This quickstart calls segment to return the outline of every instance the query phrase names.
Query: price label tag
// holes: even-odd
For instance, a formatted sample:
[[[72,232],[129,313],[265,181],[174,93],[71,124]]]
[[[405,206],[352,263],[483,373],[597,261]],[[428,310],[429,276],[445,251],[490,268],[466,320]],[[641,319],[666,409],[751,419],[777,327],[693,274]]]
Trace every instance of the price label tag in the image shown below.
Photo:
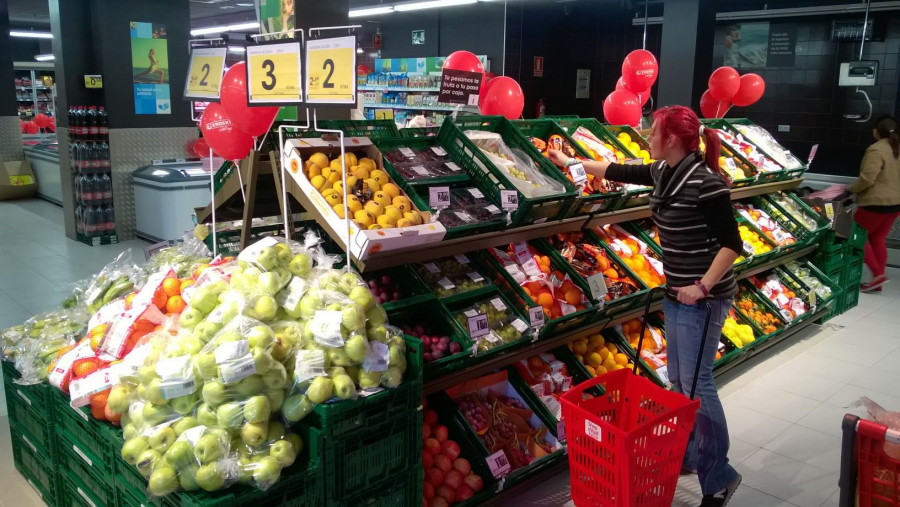
[[[487,457],[486,460],[493,477],[498,479],[508,474],[511,469],[511,465],[506,457],[505,453],[502,449]]]
[[[790,312],[789,311],[785,309],[781,309],[779,312],[780,314],[786,322],[791,322],[793,319]]]
[[[595,423],[589,420],[585,420],[585,434],[598,442],[602,442],[602,428]]]
[[[161,382],[160,386],[163,398],[169,400],[193,393],[197,387],[197,382],[195,377],[192,375],[187,378],[169,380]]]
[[[447,278],[443,278],[437,281],[438,285],[445,290],[451,290],[455,288],[456,287],[454,283],[450,280]]]
[[[483,199],[484,195],[479,189],[475,188],[468,188],[467,191],[476,199]]]
[[[480,283],[484,281],[484,279],[482,275],[477,272],[470,272],[466,275],[475,283]]]
[[[499,298],[494,298],[490,301],[492,305],[497,311],[504,311],[508,308],[507,307],[503,301]]]
[[[204,100],[218,99],[225,63],[227,48],[223,46],[214,48],[195,48],[191,50],[188,75],[185,87],[184,98]]]
[[[587,179],[587,174],[582,163],[577,163],[568,167],[569,174],[573,179],[573,181],[576,185],[584,183]]]
[[[541,306],[529,308],[528,312],[529,320],[533,329],[538,329],[545,324],[545,314]]]
[[[429,187],[429,204],[431,208],[440,209],[448,208],[450,205],[450,192],[449,187],[443,186],[439,187]]]
[[[247,65],[248,105],[298,104],[302,102],[302,53],[300,41],[295,42],[265,43],[257,45],[249,45],[246,49]]]
[[[356,67],[356,36],[349,36],[336,38],[307,40],[306,48],[306,102],[310,104],[355,105],[357,100],[356,87],[357,82]]]
[[[664,365],[656,369],[656,374],[664,384],[670,383],[670,381],[667,369],[667,365]]]
[[[596,300],[600,300],[607,294],[608,290],[605,279],[602,273],[598,273],[588,277],[587,280],[592,296]]]
[[[445,165],[449,169],[454,172],[459,172],[462,170],[461,169],[456,163],[452,162],[446,162]]]
[[[312,333],[317,343],[332,347],[340,347],[344,345],[344,341],[341,332],[342,312],[335,310],[317,310],[309,325],[309,329]]]
[[[562,443],[566,441],[565,422],[564,420],[560,420],[557,424],[556,431],[558,442]]]
[[[457,262],[461,264],[469,264],[470,262],[469,258],[466,255],[462,254],[458,254],[454,256],[454,257]]]
[[[297,382],[303,382],[309,379],[325,375],[325,362],[324,351],[319,348],[314,350],[302,350],[298,351],[295,360],[294,375]]]
[[[103,89],[103,84],[102,75],[84,75],[85,87],[89,89]]]
[[[743,241],[743,248],[744,252],[751,255],[755,254],[755,249],[751,243],[747,241]]]
[[[225,384],[235,383],[256,373],[256,366],[252,356],[248,354],[242,358],[219,365],[222,379]]]
[[[424,166],[418,165],[417,166],[413,166],[411,169],[417,174],[421,176],[429,176],[430,174],[425,168]]]
[[[518,193],[516,190],[501,190],[500,193],[501,203],[502,209],[510,211],[517,210],[519,206]]]
[[[373,340],[370,344],[370,349],[363,363],[363,369],[368,372],[375,371],[387,371],[389,364],[389,349],[388,345]]]
[[[477,314],[468,318],[468,327],[471,338],[476,338],[487,335],[490,331],[487,315],[482,314]]]
[[[441,271],[439,267],[436,264],[432,263],[426,263],[425,266],[426,270],[432,273],[440,273]]]
[[[407,147],[402,147],[398,150],[407,158],[414,158],[415,156],[415,152],[411,149]]]
[[[500,213],[500,209],[493,205],[488,205],[485,209],[492,215],[496,215],[496,214]]]
[[[820,144],[816,144],[812,146],[812,147],[808,157],[808,165],[811,165],[817,153],[818,148]]]
[[[231,362],[244,356],[249,354],[249,342],[246,340],[240,340],[238,341],[225,343],[217,347],[214,352],[215,359],[217,364],[221,365],[225,363]]]
[[[523,333],[528,330],[528,325],[523,321],[522,320],[517,318],[511,324],[515,330],[516,329],[519,333]]]
[[[440,157],[446,157],[447,153],[442,147],[438,146],[433,146],[432,148],[431,146],[431,151],[436,155]]]

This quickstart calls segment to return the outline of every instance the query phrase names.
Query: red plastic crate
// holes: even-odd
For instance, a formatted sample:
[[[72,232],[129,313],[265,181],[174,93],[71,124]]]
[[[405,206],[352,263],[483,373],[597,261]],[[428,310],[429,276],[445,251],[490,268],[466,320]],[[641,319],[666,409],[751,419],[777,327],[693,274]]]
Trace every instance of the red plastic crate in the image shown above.
[[[577,506],[671,506],[684,454],[700,402],[657,386],[647,379],[632,374],[630,370],[621,369],[574,386],[561,397],[569,455],[571,496]],[[585,390],[601,383],[605,389],[605,395],[586,400],[582,395]]]
[[[894,447],[893,455],[897,456],[897,450],[900,450],[900,432],[888,430],[886,426],[871,421],[860,419],[857,426],[858,486],[859,506],[900,507],[900,460],[887,454],[885,447],[890,439]]]

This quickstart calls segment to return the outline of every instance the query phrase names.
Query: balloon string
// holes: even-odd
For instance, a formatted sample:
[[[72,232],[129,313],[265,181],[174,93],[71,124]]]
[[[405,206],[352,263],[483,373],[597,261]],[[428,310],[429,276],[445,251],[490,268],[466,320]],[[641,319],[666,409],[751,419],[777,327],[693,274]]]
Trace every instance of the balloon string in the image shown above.
[[[239,184],[243,200],[246,205],[246,198],[245,191],[240,168],[238,161],[233,161],[233,163],[237,171],[239,182]]]
[[[212,223],[213,245],[213,254],[215,258],[218,254],[216,216],[215,186],[214,179],[216,171],[213,168],[213,151],[210,146],[209,152],[210,166],[211,198],[211,215]]]

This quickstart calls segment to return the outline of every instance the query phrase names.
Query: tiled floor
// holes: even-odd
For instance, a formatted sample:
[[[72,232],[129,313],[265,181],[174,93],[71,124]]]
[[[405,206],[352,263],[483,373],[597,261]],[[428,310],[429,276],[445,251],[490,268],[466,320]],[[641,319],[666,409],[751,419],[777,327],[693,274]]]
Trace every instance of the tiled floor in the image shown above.
[[[897,281],[887,285],[882,295],[861,294],[859,306],[820,327],[814,326],[726,374],[719,382],[732,440],[730,458],[745,479],[729,505],[740,507],[782,506],[836,506],[841,418],[851,404],[865,394],[888,409],[900,410],[900,369],[900,335],[895,328],[900,322],[900,270],[892,269],[887,275]],[[42,201],[24,201],[0,204],[0,328],[21,322],[34,314],[54,308],[66,295],[65,285],[91,275],[125,248],[135,247],[135,253],[140,259],[144,242],[132,241],[113,246],[91,248],[64,238],[60,208]],[[12,507],[42,506],[41,500],[13,468],[4,401],[0,403],[0,505]],[[508,505],[570,505],[567,473],[543,481],[509,501]],[[674,506],[698,506],[701,494],[695,475],[681,478]]]

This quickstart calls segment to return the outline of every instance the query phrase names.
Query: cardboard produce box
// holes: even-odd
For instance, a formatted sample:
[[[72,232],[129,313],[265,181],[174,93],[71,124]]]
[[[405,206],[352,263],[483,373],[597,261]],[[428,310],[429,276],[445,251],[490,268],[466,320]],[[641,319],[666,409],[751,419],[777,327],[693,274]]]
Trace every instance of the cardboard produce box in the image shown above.
[[[851,236],[856,208],[855,200],[851,198],[849,199],[827,201],[821,198],[811,198],[805,197],[801,199],[809,205],[814,210],[831,222],[831,228],[835,233],[836,236],[846,239]]]
[[[34,195],[38,187],[33,171],[27,160],[20,161],[7,161],[0,165],[0,201],[25,198],[30,197]]]
[[[330,159],[340,153],[340,141],[315,138],[302,138],[285,140],[282,163],[291,176],[295,185],[288,185],[288,190],[297,189],[312,206],[306,210],[313,214],[319,223],[331,233],[333,239],[342,245],[346,239],[345,228],[347,222],[339,217],[322,195],[310,182],[301,170],[305,159],[318,152],[324,153]],[[446,233],[446,229],[440,222],[434,221],[429,210],[418,210],[422,215],[426,223],[399,228],[389,228],[373,230],[361,230],[355,221],[350,221],[350,240],[349,250],[357,259],[364,260],[375,253],[441,241]],[[361,153],[375,161],[378,169],[384,170],[382,155],[368,138],[349,137],[344,139],[345,152]]]

